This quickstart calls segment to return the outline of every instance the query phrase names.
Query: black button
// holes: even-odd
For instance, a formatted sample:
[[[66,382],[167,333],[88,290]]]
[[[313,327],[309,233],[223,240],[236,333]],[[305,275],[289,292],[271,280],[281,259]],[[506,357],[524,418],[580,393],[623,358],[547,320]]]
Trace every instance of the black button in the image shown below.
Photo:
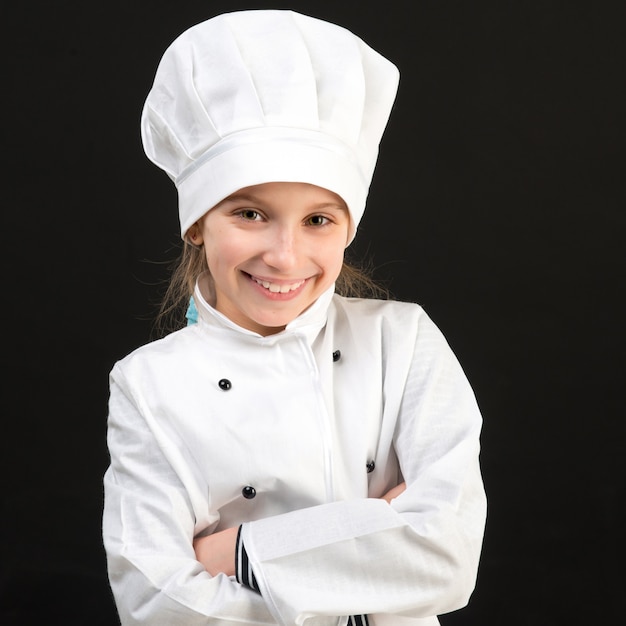
[[[367,470],[367,473],[371,473],[375,468],[375,462],[372,460],[368,462],[366,466]]]
[[[341,351],[339,350],[337,350],[332,353],[333,362],[338,362],[341,357]]]
[[[218,384],[220,388],[221,389],[225,391],[230,390],[232,386],[232,383],[227,379],[223,379],[219,380]]]
[[[249,486],[245,486],[242,490],[242,493],[243,497],[247,499],[251,499],[255,497],[256,495],[256,491],[254,487],[247,485]]]

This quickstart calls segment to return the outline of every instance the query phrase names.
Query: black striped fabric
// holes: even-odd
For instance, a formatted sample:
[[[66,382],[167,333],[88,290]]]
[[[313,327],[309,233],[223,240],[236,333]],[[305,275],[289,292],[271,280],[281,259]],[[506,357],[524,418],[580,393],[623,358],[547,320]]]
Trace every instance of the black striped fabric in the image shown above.
[[[248,559],[248,556],[241,540],[241,530],[242,526],[240,524],[238,531],[236,542],[236,552],[235,575],[237,581],[241,584],[260,593],[254,573]]]

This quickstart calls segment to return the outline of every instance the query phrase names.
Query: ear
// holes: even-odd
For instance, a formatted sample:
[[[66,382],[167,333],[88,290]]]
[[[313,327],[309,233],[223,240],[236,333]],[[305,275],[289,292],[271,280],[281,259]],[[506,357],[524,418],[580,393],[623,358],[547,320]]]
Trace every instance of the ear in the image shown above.
[[[187,232],[186,237],[191,244],[198,246],[202,245],[203,241],[203,237],[201,233],[201,230],[198,223],[196,222],[189,228]]]

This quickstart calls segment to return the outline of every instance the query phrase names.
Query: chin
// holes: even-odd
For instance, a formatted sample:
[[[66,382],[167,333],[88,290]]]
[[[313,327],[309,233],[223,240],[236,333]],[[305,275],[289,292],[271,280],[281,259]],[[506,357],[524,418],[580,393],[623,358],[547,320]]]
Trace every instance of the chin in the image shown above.
[[[302,311],[297,311],[290,315],[285,315],[266,317],[268,318],[258,317],[252,318],[252,321],[257,325],[261,327],[274,330],[274,332],[278,332],[295,319]]]
[[[286,318],[284,320],[275,318],[270,321],[262,320],[255,320],[256,324],[261,327],[274,330],[276,333],[283,329],[297,316]]]

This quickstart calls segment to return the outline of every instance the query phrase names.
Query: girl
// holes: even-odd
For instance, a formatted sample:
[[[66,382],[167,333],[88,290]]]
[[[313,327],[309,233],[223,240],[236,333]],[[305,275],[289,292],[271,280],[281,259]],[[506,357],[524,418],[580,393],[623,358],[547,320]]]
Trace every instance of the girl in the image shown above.
[[[178,191],[183,254],[169,289],[163,312],[180,310],[177,303],[191,296],[190,324],[136,350],[115,364],[110,375],[108,438],[111,462],[105,476],[103,531],[110,581],[122,624],[254,625],[438,624],[436,615],[465,606],[474,588],[485,520],[485,498],[479,467],[480,413],[468,381],[440,331],[417,304],[350,296],[356,273],[342,262],[363,213],[381,138],[396,95],[399,74],[395,66],[346,29],[289,10],[229,12],[198,24],[179,36],[164,53],[142,113],[142,137],[147,156],[173,179]]]

